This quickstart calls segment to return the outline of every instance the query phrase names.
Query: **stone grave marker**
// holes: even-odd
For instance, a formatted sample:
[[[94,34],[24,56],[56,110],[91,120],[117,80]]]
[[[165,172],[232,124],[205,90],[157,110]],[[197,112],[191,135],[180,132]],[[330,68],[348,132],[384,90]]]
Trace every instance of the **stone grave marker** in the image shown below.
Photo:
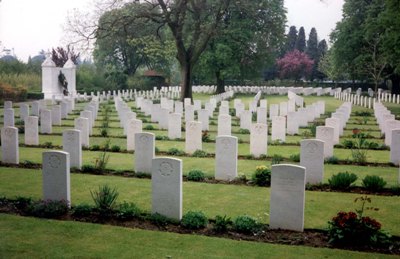
[[[137,173],[139,172],[144,173],[151,174],[152,170],[152,160],[155,156],[155,135],[152,133],[143,132],[141,133],[136,133],[135,136],[135,155],[134,153],[135,161],[135,172]]]
[[[323,179],[324,171],[324,142],[320,140],[312,139],[307,139],[300,142],[301,147],[300,158],[300,166],[306,167],[306,183],[315,184],[322,183]]]
[[[12,164],[19,164],[19,147],[18,132],[18,128],[9,126],[1,128],[1,136],[2,144],[1,142],[2,154],[2,161],[3,163]]]
[[[284,164],[272,165],[271,182],[270,207],[270,229],[283,229],[303,232],[304,228],[304,217],[305,195],[305,168],[300,166]]]
[[[14,109],[10,108],[5,108],[7,109],[4,109],[3,123],[3,127],[13,127],[15,126]]]
[[[229,115],[223,114],[218,116],[218,136],[223,135],[231,135],[231,116]]]
[[[240,120],[240,128],[250,130],[251,128],[252,119],[252,115],[251,111],[247,110],[245,110],[241,113]]]
[[[63,130],[63,151],[69,153],[70,157],[70,167],[74,167],[80,169],[81,169],[82,163],[82,146],[81,135],[81,131],[74,129]]]
[[[171,219],[181,220],[182,216],[182,202],[183,198],[182,183],[182,159],[166,158],[161,157],[152,159],[152,175],[151,179],[152,183],[152,214],[158,213]]]
[[[40,133],[45,134],[51,134],[52,132],[52,115],[51,110],[46,109],[42,109],[44,110],[41,110],[40,123]]]
[[[274,116],[273,118],[272,116],[272,120],[271,139],[273,141],[278,140],[283,142],[285,141],[286,133],[286,118],[282,116]]]
[[[237,167],[238,145],[238,138],[233,136],[227,136],[221,135],[216,138],[215,169],[215,179],[220,180],[224,180],[229,181],[234,180],[237,176]]]
[[[69,205],[71,204],[70,191],[70,154],[66,152],[62,151],[47,151],[42,154],[42,162],[43,170],[42,168],[43,179],[43,200],[51,200],[60,201],[65,200]]]
[[[179,113],[170,113],[168,119],[168,137],[171,139],[180,139],[182,134],[181,133],[182,129],[181,128],[182,118],[181,120],[182,115]]]
[[[135,149],[135,134],[137,133],[141,133],[142,131],[142,121],[137,119],[129,119],[127,123],[127,150],[130,151],[134,151]]]
[[[267,154],[268,132],[268,126],[269,125],[265,124],[256,123],[251,125],[250,136],[250,154],[257,158],[261,156],[261,155],[265,155]]]
[[[51,113],[52,111],[51,117],[52,115],[52,125],[61,126],[61,106],[59,105],[54,105],[52,108]]]
[[[24,132],[25,140],[25,145],[39,145],[39,137],[38,122],[39,118],[36,116],[28,116],[25,120],[24,124],[25,128],[25,134]]]
[[[400,128],[396,128],[398,129],[393,129],[391,132],[391,136],[390,155],[390,162],[398,166],[400,165]]]
[[[74,122],[75,128],[81,132],[81,140],[82,146],[87,147],[89,147],[89,120],[88,118],[78,117],[80,118],[75,118]]]
[[[20,105],[20,119],[24,121],[26,118],[27,117],[29,116],[29,105],[24,103],[23,103],[21,104]],[[37,114],[36,116],[38,116]]]
[[[318,139],[324,141],[324,158],[328,158],[333,156],[333,149],[334,131],[334,127],[318,126],[316,128],[316,139]]]
[[[187,122],[186,121],[185,148],[185,152],[191,154],[197,150],[202,150],[202,130],[201,132],[202,127],[201,122],[191,121]]]

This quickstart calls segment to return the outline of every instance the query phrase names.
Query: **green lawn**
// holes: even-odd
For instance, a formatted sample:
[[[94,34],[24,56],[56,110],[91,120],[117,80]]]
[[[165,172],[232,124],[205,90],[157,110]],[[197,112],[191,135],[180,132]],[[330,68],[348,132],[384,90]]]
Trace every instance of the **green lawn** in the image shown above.
[[[189,235],[133,229],[77,222],[70,222],[29,218],[0,214],[0,257],[5,258],[350,258],[395,258],[393,256],[323,248],[316,248],[301,246],[292,246],[231,240],[227,239],[194,235]]]
[[[183,206],[184,212],[191,210],[201,210],[209,217],[226,214],[231,217],[247,214],[257,218],[264,223],[269,222],[269,202],[270,188],[260,187],[184,182],[183,187]],[[121,177],[71,174],[71,198],[73,204],[92,203],[92,199],[89,190],[97,189],[99,185],[106,184],[117,187],[120,194],[119,201],[124,200],[135,203],[141,208],[150,211],[151,205],[151,181],[148,179],[126,178]],[[316,192],[306,191],[305,218],[305,228],[325,229],[329,220],[340,210],[353,210],[360,205],[353,204],[354,199],[360,195],[356,194],[329,192]],[[0,171],[0,194],[9,197],[21,196],[28,197],[33,197],[38,199],[42,197],[42,176],[40,170],[5,168]],[[376,196],[372,195],[372,206],[380,208],[379,212],[373,211],[367,213],[382,222],[384,228],[393,234],[400,235],[400,226],[397,216],[400,212],[400,201],[399,197]]]

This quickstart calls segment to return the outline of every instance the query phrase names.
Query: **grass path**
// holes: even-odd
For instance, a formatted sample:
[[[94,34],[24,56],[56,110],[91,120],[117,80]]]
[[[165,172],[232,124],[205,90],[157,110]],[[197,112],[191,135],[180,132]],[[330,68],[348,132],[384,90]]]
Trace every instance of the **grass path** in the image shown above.
[[[231,240],[219,238],[202,236],[149,231],[137,229],[130,229],[112,226],[75,222],[68,222],[30,218],[24,218],[16,216],[0,214],[0,258],[7,258],[132,258],[257,258],[366,258],[396,258],[392,256],[379,254],[372,254],[334,249],[280,245]]]

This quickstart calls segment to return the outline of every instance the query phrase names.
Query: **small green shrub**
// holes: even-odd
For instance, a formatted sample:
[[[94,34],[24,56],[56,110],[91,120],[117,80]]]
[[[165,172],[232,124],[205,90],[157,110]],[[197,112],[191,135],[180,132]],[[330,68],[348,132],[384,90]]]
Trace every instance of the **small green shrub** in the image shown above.
[[[328,164],[337,164],[339,163],[339,159],[335,156],[331,156],[331,157],[326,158],[325,162]]]
[[[346,139],[342,142],[342,146],[347,149],[352,149],[354,146],[355,145],[353,141],[351,140]]]
[[[217,125],[215,121],[211,120],[210,123],[210,125]]]
[[[93,200],[95,204],[95,207],[99,212],[104,213],[109,213],[113,211],[116,205],[116,201],[119,195],[118,190],[117,192],[116,188],[112,189],[106,184],[99,187],[97,191],[90,191]]]
[[[379,191],[383,189],[386,185],[387,184],[382,177],[381,177],[374,175],[367,175],[362,181],[362,186],[371,191]]]
[[[144,130],[154,130],[155,129],[153,125],[149,124],[150,125],[146,125],[144,128]]]
[[[149,219],[151,222],[159,227],[164,227],[168,225],[169,219],[165,216],[158,213],[155,213],[150,215]]]
[[[216,232],[222,233],[220,232],[225,232],[232,223],[232,222],[231,218],[230,218],[225,215],[223,217],[219,215],[218,214],[215,218],[215,222],[213,226],[213,230]]]
[[[276,154],[274,154],[272,158],[271,165],[278,164],[280,164],[283,160],[283,156]]]
[[[340,172],[340,173],[333,175],[328,181],[329,184],[332,189],[339,190],[344,190],[350,188],[351,185],[357,180],[357,176],[355,174],[346,172]]]
[[[30,204],[27,209],[29,215],[42,218],[59,218],[65,215],[68,211],[68,202],[64,200],[59,201],[51,200],[40,200]]]
[[[202,134],[202,142],[210,142],[211,140],[210,141],[210,136],[208,132],[209,131],[203,131]]]
[[[267,167],[263,165],[261,166],[257,166],[255,171],[253,175],[252,174],[252,179],[253,183],[259,186],[270,186],[271,182],[271,170]]]
[[[250,134],[250,131],[248,129],[244,129],[240,128],[238,132],[240,134]]]
[[[234,220],[233,225],[234,228],[237,232],[247,234],[254,234],[260,231],[261,229],[261,225],[253,218],[249,216],[245,215],[243,216],[239,216]]]
[[[391,188],[391,192],[395,195],[400,195],[400,184],[399,184],[395,186],[392,186]]]
[[[121,150],[120,146],[116,145],[111,146],[111,149],[109,149],[113,152],[120,152]]]
[[[53,148],[53,146],[52,142],[45,142],[42,146],[45,148]]]
[[[183,227],[190,229],[198,229],[203,228],[207,226],[208,220],[204,213],[200,211],[188,211],[182,218],[181,223]]]
[[[31,205],[33,201],[32,198],[27,198],[19,196],[17,196],[13,203],[16,208],[21,211],[26,211],[27,208]]]
[[[191,155],[194,157],[207,157],[207,153],[205,151],[201,150],[197,150]]]
[[[300,154],[298,153],[296,154],[294,154],[290,155],[290,160],[294,162],[300,162]]]
[[[90,216],[93,210],[93,207],[91,205],[87,204],[80,204],[72,208],[72,216],[77,217],[85,217]]]
[[[81,171],[87,173],[92,173],[96,172],[96,168],[93,165],[85,164],[83,166],[82,164]]]
[[[124,202],[118,206],[118,209],[116,213],[117,218],[121,220],[130,220],[134,218],[139,216],[141,212],[139,208],[133,203]]]
[[[189,171],[187,178],[190,181],[198,181],[196,182],[203,181],[205,178],[205,173],[200,170],[193,170]]]
[[[98,145],[92,145],[90,148],[91,151],[99,151],[100,150],[100,146]]]
[[[108,129],[106,128],[102,128],[100,134],[102,137],[108,137]]]
[[[185,155],[185,152],[176,148],[170,148],[167,152],[168,155],[181,156]]]

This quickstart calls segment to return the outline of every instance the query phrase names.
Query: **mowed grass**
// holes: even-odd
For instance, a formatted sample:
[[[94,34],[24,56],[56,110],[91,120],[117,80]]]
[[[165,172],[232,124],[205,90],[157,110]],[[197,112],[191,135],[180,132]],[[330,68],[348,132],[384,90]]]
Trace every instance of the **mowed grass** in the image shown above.
[[[265,223],[269,223],[269,210],[270,188],[261,187],[184,182],[183,187],[183,207],[184,213],[190,210],[202,211],[210,218],[220,215],[227,215],[233,218],[245,214],[255,217]],[[93,203],[89,190],[95,190],[101,185],[106,184],[117,188],[120,194],[119,201],[135,202],[140,208],[151,211],[151,181],[148,179],[126,178],[121,177],[71,174],[71,194],[72,204]],[[354,204],[354,199],[362,195],[357,194],[330,192],[318,192],[306,191],[305,214],[305,228],[311,228],[326,229],[328,221],[339,211],[347,211],[359,208],[361,204]],[[6,168],[2,168],[0,172],[0,194],[9,197],[23,196],[38,199],[42,198],[42,175],[40,170]],[[367,206],[379,207],[379,211],[368,211],[367,214],[377,219],[383,224],[383,228],[393,234],[400,235],[400,224],[398,218],[400,211],[400,200],[398,196],[380,196],[370,195],[372,203]]]
[[[316,248],[301,246],[291,246],[233,240],[195,235],[189,235],[124,228],[112,226],[86,223],[24,218],[12,215],[0,214],[0,257],[5,258],[345,258],[394,258],[394,256],[323,248]]]

